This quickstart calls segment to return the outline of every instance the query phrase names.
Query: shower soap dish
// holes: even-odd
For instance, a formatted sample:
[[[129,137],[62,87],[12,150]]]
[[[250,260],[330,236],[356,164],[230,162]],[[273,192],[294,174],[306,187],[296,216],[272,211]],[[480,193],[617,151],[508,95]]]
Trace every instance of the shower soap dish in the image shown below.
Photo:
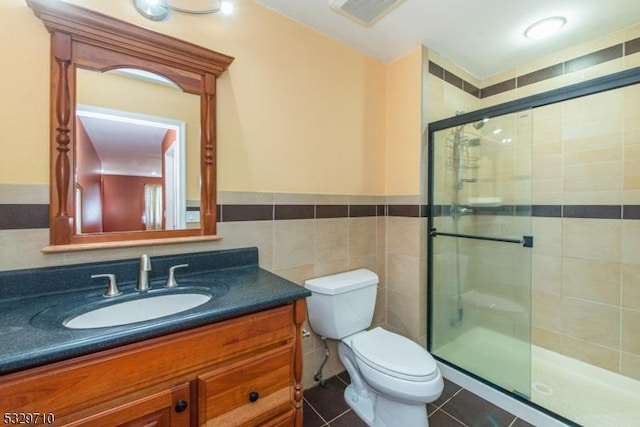
[[[468,200],[468,205],[474,207],[494,207],[501,206],[502,202],[501,197],[470,197]]]

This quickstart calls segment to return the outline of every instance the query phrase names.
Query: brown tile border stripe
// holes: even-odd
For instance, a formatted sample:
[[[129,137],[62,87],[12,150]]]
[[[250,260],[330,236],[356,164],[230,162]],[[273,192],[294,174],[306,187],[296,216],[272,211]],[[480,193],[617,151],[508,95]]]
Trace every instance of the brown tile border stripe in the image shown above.
[[[377,210],[377,205],[349,205],[349,217],[361,217],[376,216]]]
[[[632,40],[625,42],[624,46],[624,50],[625,56],[640,52],[640,38],[637,38]]]
[[[564,62],[564,72],[565,74],[577,71],[622,57],[623,55],[623,44],[613,46]]]
[[[248,221],[273,220],[273,205],[220,205],[221,210],[221,214],[219,218],[219,222]]]
[[[420,205],[388,205],[388,216],[401,217],[420,217]]]
[[[564,205],[562,209],[562,218],[587,218],[610,219],[622,219],[622,206],[618,205]]]
[[[423,218],[431,215],[435,217],[449,216],[449,205],[435,205],[430,209],[430,205],[257,205],[248,204],[244,205],[218,205],[218,222],[289,220],[296,219],[315,219],[388,216],[412,218]],[[640,205],[514,205],[497,208],[475,209],[477,215],[524,216],[555,218],[575,218],[640,220]],[[48,205],[32,204],[0,204],[0,230],[49,228]]]
[[[562,64],[558,64],[527,74],[517,77],[517,87],[521,87],[541,81],[555,77],[562,76],[564,68]]]
[[[49,228],[49,204],[0,204],[0,230],[30,229]]]
[[[348,205],[316,205],[316,218],[320,219],[339,218],[344,218],[348,217],[349,207]]]
[[[485,98],[549,79],[577,71],[609,61],[640,52],[640,37],[615,45],[535,71],[482,88],[477,87],[432,61],[428,61],[429,73],[478,98]]]
[[[315,219],[315,205],[274,205],[274,219],[277,220],[304,219]]]
[[[623,208],[623,219],[638,220],[640,220],[640,205],[624,205]]]

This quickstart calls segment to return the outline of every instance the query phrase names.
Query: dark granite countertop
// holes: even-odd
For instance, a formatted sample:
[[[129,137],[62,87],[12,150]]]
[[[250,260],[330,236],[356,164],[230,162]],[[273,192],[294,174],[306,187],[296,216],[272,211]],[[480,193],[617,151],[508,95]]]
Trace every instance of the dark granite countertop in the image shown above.
[[[0,375],[187,329],[278,306],[311,295],[306,289],[258,267],[257,248],[247,248],[189,254],[152,257],[151,291],[140,295],[134,288],[138,270],[138,260],[129,260],[0,272],[0,333]],[[89,308],[131,299],[155,296],[160,294],[185,292],[189,288],[210,292],[214,297],[203,305],[175,314],[155,319],[119,326],[88,329],[70,329],[61,324],[64,320]],[[90,274],[115,273],[123,295],[107,298],[102,296],[106,286],[106,279],[91,279]],[[187,262],[190,267],[175,271],[179,287],[171,289],[163,288],[169,267]]]

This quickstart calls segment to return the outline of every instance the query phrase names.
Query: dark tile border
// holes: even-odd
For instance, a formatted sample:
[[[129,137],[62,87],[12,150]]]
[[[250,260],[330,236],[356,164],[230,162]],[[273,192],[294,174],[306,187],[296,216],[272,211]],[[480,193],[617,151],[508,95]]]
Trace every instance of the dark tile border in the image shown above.
[[[640,205],[624,205],[623,208],[623,219],[636,220],[640,220]]]
[[[273,211],[273,205],[254,205],[249,204],[245,205],[220,205],[221,210],[221,214],[219,217],[219,222],[250,221],[273,220],[274,216]]]
[[[274,214],[275,220],[307,219],[315,219],[315,205],[274,205]]]
[[[450,205],[341,205],[265,205],[253,204],[233,205],[217,205],[218,222],[227,222],[315,219],[378,217],[388,216],[412,218],[445,217],[450,215]],[[474,215],[509,216],[525,216],[555,218],[574,218],[640,220],[640,205],[505,205],[496,207],[471,207]],[[49,205],[33,204],[0,204],[0,230],[49,228]],[[189,211],[198,210],[189,207]]]
[[[376,216],[377,210],[377,205],[349,205],[349,217],[363,217]]]
[[[348,205],[316,205],[316,218],[322,219],[337,218],[343,218],[348,217],[349,207]]]
[[[562,216],[566,218],[587,218],[610,219],[622,219],[622,206],[618,205],[565,205],[562,209]]]
[[[532,205],[532,217],[562,217],[562,205]]]
[[[0,230],[31,229],[49,228],[49,204],[0,204]]]
[[[428,61],[428,67],[429,73],[478,98],[485,98],[549,79],[574,72],[626,56],[640,52],[640,37],[575,58],[559,63],[482,88],[478,88],[450,71],[432,61]]]
[[[387,210],[388,216],[403,217],[413,217],[415,218],[420,217],[420,205],[389,205]]]

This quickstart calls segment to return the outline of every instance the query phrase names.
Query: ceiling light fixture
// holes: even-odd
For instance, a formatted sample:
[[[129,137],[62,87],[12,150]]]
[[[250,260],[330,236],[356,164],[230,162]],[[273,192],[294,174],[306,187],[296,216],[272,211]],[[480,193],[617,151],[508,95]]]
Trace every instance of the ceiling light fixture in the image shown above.
[[[200,15],[221,12],[225,15],[231,14],[234,8],[231,0],[210,0],[211,6],[204,8],[188,8],[175,6],[168,0],[132,0],[137,11],[143,16],[148,19],[156,21],[161,21],[168,17],[170,10],[182,13]]]
[[[539,40],[547,38],[551,36],[561,29],[566,23],[566,18],[559,16],[554,17],[546,18],[535,23],[531,25],[525,30],[524,35],[528,38],[535,40]]]

